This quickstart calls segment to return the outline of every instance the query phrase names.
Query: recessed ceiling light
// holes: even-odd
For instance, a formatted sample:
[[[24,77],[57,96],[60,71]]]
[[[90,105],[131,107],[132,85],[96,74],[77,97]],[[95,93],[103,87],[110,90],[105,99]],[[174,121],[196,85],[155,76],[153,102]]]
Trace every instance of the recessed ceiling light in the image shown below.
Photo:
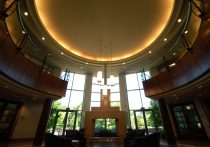
[[[167,38],[164,38],[164,41],[167,41]]]
[[[24,12],[24,15],[27,16],[28,16],[28,12]]]
[[[173,55],[175,56],[176,54],[174,51]]]
[[[149,51],[149,54],[153,53],[151,52],[153,51]]]
[[[204,86],[201,85],[197,88],[200,89]]]
[[[61,52],[61,56],[62,55],[65,53]]]
[[[177,64],[173,63],[168,66],[171,67],[172,67],[176,65]]]
[[[183,19],[178,19],[179,24],[182,20]]]
[[[88,64],[88,62],[84,63],[87,64]]]
[[[183,33],[187,34],[189,32],[187,30]]]
[[[22,34],[25,34],[25,31],[22,31]]]
[[[45,40],[45,37],[40,38],[43,40]]]

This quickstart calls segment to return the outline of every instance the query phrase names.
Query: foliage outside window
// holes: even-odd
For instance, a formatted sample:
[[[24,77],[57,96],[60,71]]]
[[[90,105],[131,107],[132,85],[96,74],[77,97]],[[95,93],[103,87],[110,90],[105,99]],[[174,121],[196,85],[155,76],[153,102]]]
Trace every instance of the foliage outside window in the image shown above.
[[[65,116],[67,116],[66,127],[65,129],[71,129],[74,127],[73,126],[76,128],[74,129],[78,129],[80,128],[80,124],[82,112],[82,107],[84,91],[85,81],[85,75],[70,73],[68,77],[69,79],[68,83],[65,97],[62,98],[54,102],[53,108],[52,108],[50,117],[48,122],[48,126],[47,128],[48,132],[52,132],[54,127],[54,133],[60,135],[62,131],[63,133],[64,121]],[[77,117],[75,120],[75,116]],[[76,121],[76,122],[73,121],[77,120]],[[74,125],[74,124],[77,125],[75,126]]]
[[[144,75],[141,74],[143,73],[138,73],[126,75],[127,92],[128,98],[129,107],[130,113],[130,118],[131,128],[135,129],[136,128],[145,128],[145,123],[147,123],[147,127],[151,129],[155,127],[161,127],[162,130],[162,124],[161,122],[159,110],[157,104],[153,99],[151,102],[151,99],[147,98],[144,93],[144,90],[142,81],[145,80],[145,76],[146,74],[148,78],[149,76],[149,72],[145,72],[147,73]],[[145,116],[146,122],[144,122],[143,114],[144,112]],[[143,110],[152,110],[150,111],[144,111],[143,113]],[[136,119],[136,123],[135,120],[135,118]]]

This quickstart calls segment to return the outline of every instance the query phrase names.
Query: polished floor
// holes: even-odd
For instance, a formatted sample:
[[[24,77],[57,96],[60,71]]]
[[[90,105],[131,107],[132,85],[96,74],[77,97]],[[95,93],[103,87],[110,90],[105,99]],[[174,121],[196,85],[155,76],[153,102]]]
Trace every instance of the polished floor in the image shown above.
[[[20,141],[16,142],[2,143],[0,141],[0,147],[44,147],[44,145],[40,146],[34,146],[32,145],[32,141]],[[93,143],[91,144],[87,144],[87,147],[124,147],[124,145],[123,144],[109,143]],[[186,143],[178,143],[180,144],[176,146],[179,147],[210,147],[207,145],[190,145]],[[166,142],[162,141],[161,140],[161,144],[160,147],[176,147],[174,146],[168,146]]]

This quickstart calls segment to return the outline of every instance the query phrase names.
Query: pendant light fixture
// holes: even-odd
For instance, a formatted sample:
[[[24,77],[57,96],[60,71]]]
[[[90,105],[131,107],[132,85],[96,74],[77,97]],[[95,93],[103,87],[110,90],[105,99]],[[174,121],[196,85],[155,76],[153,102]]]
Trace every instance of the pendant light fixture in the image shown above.
[[[110,63],[110,76],[109,80],[110,82],[110,86],[114,86],[114,75],[112,75],[112,70],[111,65]],[[111,55],[111,62],[112,64],[112,42],[110,43]]]
[[[98,71],[97,74],[97,81],[100,85],[102,81],[102,71]],[[100,40],[100,63],[101,61],[101,50],[102,44],[102,40]]]

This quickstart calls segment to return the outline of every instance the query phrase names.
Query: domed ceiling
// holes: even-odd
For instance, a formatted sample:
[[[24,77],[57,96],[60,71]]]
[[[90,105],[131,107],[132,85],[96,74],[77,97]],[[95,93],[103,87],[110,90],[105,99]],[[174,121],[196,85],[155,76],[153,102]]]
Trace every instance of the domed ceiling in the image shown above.
[[[86,1],[80,0],[35,0],[36,10],[42,24],[51,37],[64,48],[74,55],[90,60],[105,61],[110,61],[126,59],[141,52],[155,41],[163,31],[166,26],[171,16],[174,4],[174,0],[84,0]]]
[[[132,73],[147,70],[157,73],[165,69],[165,67],[177,61],[187,52],[183,46],[181,36],[187,30],[186,36],[192,42],[195,40],[200,24],[196,16],[191,15],[189,2],[184,0],[93,0],[63,0],[59,1],[53,0],[37,0],[33,1],[23,0],[19,2],[18,11],[6,19],[7,27],[14,42],[18,44],[23,36],[22,32],[26,33],[28,38],[21,51],[23,52],[26,57],[38,66],[42,66],[51,73],[68,70],[72,72],[84,74],[89,73],[95,74],[99,70],[103,70],[106,63],[107,67],[107,76],[111,71],[116,74],[125,73]],[[25,15],[26,11],[28,15]]]

